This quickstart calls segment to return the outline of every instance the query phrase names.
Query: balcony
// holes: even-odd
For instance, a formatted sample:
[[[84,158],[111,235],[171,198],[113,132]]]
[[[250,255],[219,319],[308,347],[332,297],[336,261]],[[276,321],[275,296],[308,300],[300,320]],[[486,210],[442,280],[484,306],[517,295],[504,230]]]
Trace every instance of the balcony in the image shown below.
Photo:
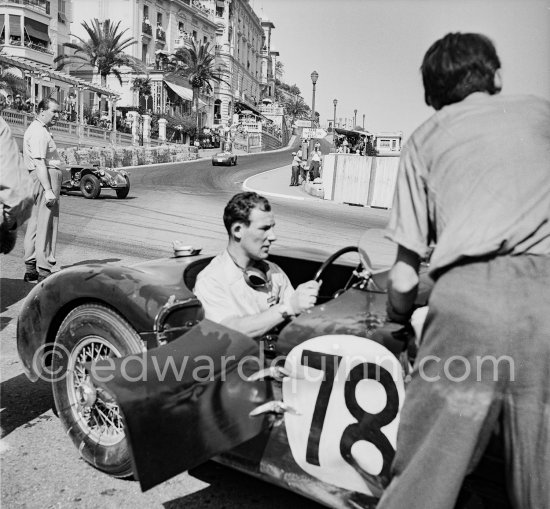
[[[200,0],[192,0],[191,4],[198,12],[212,21],[215,21],[216,15],[215,11],[212,9],[207,8],[206,6],[202,4]]]
[[[53,65],[53,51],[44,45],[31,42],[27,40],[22,44],[21,40],[17,40],[14,38],[10,38],[12,39],[7,45],[3,39],[0,39],[0,49],[5,55],[24,58],[32,61],[50,66]]]
[[[2,0],[2,3],[15,4],[21,5],[27,7],[32,10],[39,13],[46,15],[50,15],[50,2],[46,2],[45,0]]]
[[[185,32],[180,32],[179,37],[174,40],[174,49],[185,48],[190,48],[191,46],[191,42],[193,39],[191,35]]]
[[[148,37],[152,38],[152,27],[150,23],[143,22],[142,25],[142,35],[148,36]]]

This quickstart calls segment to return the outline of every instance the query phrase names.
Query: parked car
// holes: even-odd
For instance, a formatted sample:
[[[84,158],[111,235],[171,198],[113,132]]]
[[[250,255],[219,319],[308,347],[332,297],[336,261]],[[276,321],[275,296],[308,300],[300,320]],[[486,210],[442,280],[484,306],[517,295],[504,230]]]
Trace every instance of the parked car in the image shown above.
[[[91,199],[97,198],[100,194],[102,189],[107,188],[114,189],[118,198],[123,199],[128,196],[130,189],[129,173],[124,170],[113,168],[102,168],[96,165],[68,165],[63,170],[62,191],[80,191],[84,197]]]
[[[312,278],[323,281],[317,306],[286,324],[280,331],[256,340],[204,318],[203,307],[192,291],[197,275],[213,257],[192,253],[131,265],[95,264],[70,267],[48,277],[31,291],[24,303],[17,325],[17,346],[26,374],[31,380],[50,379],[59,418],[83,459],[102,471],[120,478],[134,474],[144,491],[211,458],[335,508],[374,508],[388,480],[405,392],[405,381],[415,349],[408,329],[385,321],[387,271],[373,271],[365,248],[351,246],[339,250],[322,263],[305,252],[270,257],[283,268],[295,286]],[[501,485],[502,461],[486,455],[483,472],[471,484],[490,488],[483,497],[505,497],[506,490]],[[359,267],[335,262],[341,255],[358,250],[360,257]],[[424,305],[427,292],[421,291],[417,302]],[[491,507],[509,508],[504,501]]]
[[[220,165],[224,165],[233,166],[237,164],[237,155],[230,151],[222,151],[217,153],[212,156],[212,166]]]

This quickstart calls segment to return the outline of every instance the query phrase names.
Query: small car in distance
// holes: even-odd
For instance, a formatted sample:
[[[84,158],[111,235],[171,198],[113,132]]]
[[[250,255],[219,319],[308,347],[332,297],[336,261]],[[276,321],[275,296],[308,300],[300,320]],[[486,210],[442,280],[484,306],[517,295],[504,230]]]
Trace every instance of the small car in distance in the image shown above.
[[[80,191],[85,198],[94,199],[100,195],[102,188],[107,188],[114,189],[118,198],[123,199],[128,196],[130,188],[129,174],[124,170],[113,168],[102,168],[96,165],[85,164],[83,165],[68,165],[63,170],[62,191]]]
[[[212,156],[212,166],[221,165],[226,165],[231,166],[231,165],[235,166],[237,163],[237,155],[230,151],[222,151],[217,153]]]

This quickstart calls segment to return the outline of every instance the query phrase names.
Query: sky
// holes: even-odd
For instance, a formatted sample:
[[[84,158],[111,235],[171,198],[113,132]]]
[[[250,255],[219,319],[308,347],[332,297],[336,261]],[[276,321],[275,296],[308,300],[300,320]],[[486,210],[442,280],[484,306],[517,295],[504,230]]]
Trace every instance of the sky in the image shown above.
[[[259,17],[270,19],[274,24],[272,47],[280,52],[279,58],[284,64],[283,82],[299,86],[306,102],[311,106],[312,96],[311,72],[316,70],[319,74],[316,90],[315,109],[320,113],[322,126],[334,117],[333,99],[338,99],[336,117],[352,119],[357,108],[357,125],[362,126],[365,114],[365,128],[373,132],[402,131],[405,138],[434,112],[425,105],[419,68],[426,51],[433,42],[450,32],[478,32],[489,36],[495,45],[502,64],[503,94],[533,94],[550,99],[550,0],[249,0]]]

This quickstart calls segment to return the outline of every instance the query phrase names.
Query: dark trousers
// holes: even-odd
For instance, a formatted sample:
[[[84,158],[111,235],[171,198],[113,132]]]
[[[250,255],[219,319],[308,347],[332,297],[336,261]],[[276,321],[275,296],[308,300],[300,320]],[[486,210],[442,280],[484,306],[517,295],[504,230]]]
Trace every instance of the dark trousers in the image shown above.
[[[315,179],[320,177],[320,162],[318,161],[312,161],[311,164],[311,168],[310,168],[312,176],[311,175],[312,180],[316,180]]]
[[[500,416],[507,467],[507,488],[516,509],[550,508],[550,487],[548,481],[550,465],[550,387],[547,377],[550,361],[550,256],[522,256],[496,257],[490,261],[473,263],[452,268],[439,278],[430,297],[429,308],[418,355],[401,414],[393,470],[394,477],[378,505],[377,509],[453,509],[464,478],[477,464]]]
[[[293,165],[292,168],[290,185],[292,186],[296,186],[299,185],[298,177],[299,175],[299,166]]]
[[[306,182],[308,180],[308,176],[309,172],[304,166],[300,167],[300,177],[302,181],[302,182]]]

